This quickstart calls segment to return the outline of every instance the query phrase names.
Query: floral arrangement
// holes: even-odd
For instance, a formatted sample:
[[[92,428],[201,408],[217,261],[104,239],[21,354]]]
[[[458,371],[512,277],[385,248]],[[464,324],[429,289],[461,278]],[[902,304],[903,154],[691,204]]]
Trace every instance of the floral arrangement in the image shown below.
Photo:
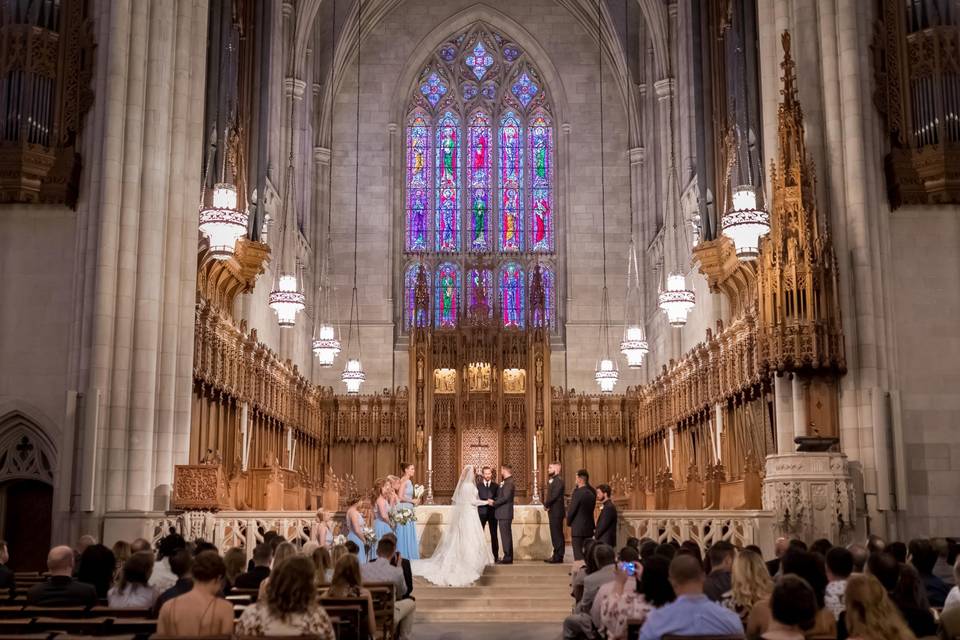
[[[416,518],[414,510],[407,507],[398,507],[393,509],[390,515],[390,518],[394,525],[402,526],[410,522],[415,522]]]
[[[377,540],[377,536],[373,529],[369,527],[365,527],[362,529],[365,542],[368,546],[374,544]]]
[[[423,495],[425,491],[425,487],[420,484],[415,484],[413,488],[413,495],[415,499],[420,499]]]
[[[346,543],[347,539],[346,535],[340,534],[333,538],[333,544],[336,545],[341,545]]]

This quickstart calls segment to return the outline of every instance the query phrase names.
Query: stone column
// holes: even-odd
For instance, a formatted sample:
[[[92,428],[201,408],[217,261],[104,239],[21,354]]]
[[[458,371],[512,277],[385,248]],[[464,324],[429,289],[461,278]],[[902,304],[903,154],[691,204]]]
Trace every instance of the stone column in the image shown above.
[[[657,100],[657,112],[661,165],[660,186],[664,228],[664,283],[669,274],[675,271],[686,275],[686,268],[682,263],[683,257],[678,254],[678,245],[676,234],[680,232],[675,225],[682,229],[682,221],[678,221],[680,203],[677,191],[678,186],[670,181],[678,179],[670,170],[671,155],[674,143],[673,138],[674,121],[672,112],[675,92],[675,79],[665,78],[654,83]],[[663,359],[673,358],[679,360],[682,356],[682,331],[673,329],[665,324],[667,335],[664,343],[668,345],[668,352]]]
[[[316,145],[313,150],[314,184],[314,216],[316,221],[314,237],[314,259],[313,270],[315,283],[319,288],[322,267],[322,263],[329,248],[327,240],[327,231],[331,213],[329,205],[329,187],[331,152],[329,148]],[[311,358],[312,381],[316,384],[320,383],[322,370],[317,363],[316,358]],[[316,299],[314,314],[320,314],[319,306],[320,301]],[[333,303],[333,296],[328,299]],[[312,294],[316,295],[316,289]]]
[[[792,388],[792,399],[794,419],[794,437],[802,437],[808,435],[809,416],[808,397],[808,391],[810,383],[809,379],[803,377],[798,374],[794,374]]]
[[[794,381],[786,376],[774,376],[777,446],[777,453],[784,454],[794,452],[795,448],[793,440],[795,436],[792,387]]]

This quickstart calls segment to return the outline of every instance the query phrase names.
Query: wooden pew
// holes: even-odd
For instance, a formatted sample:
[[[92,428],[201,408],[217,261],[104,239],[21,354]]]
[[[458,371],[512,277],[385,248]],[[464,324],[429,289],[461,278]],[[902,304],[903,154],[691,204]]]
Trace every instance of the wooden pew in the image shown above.
[[[369,639],[366,600],[357,598],[321,598],[320,603],[324,608],[330,618],[338,618],[341,622],[337,631],[337,640],[364,640]]]

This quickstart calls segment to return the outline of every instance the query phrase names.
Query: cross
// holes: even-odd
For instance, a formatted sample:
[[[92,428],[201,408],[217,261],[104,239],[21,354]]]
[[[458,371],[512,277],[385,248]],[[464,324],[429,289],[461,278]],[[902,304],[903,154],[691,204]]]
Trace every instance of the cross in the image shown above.
[[[476,457],[477,455],[476,465],[479,466],[481,462],[480,458],[481,458],[482,449],[489,448],[489,445],[482,443],[480,434],[478,435],[477,442],[474,444],[469,445],[471,449],[476,449]]]

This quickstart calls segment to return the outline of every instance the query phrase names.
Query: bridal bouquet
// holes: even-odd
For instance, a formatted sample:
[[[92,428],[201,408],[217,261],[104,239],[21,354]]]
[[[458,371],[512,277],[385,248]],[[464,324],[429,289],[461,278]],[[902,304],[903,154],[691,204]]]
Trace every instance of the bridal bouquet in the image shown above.
[[[377,540],[376,534],[372,528],[368,527],[364,527],[362,531],[363,531],[364,539],[366,544],[370,545],[374,544]]]
[[[346,543],[347,539],[343,534],[338,534],[340,535],[335,536],[333,540],[334,545],[341,545]]]
[[[423,485],[419,484],[415,484],[413,488],[413,495],[415,499],[419,499],[424,495],[425,489]]]
[[[391,513],[391,520],[396,525],[404,525],[410,522],[416,521],[415,513],[413,509],[405,507],[397,507]]]

